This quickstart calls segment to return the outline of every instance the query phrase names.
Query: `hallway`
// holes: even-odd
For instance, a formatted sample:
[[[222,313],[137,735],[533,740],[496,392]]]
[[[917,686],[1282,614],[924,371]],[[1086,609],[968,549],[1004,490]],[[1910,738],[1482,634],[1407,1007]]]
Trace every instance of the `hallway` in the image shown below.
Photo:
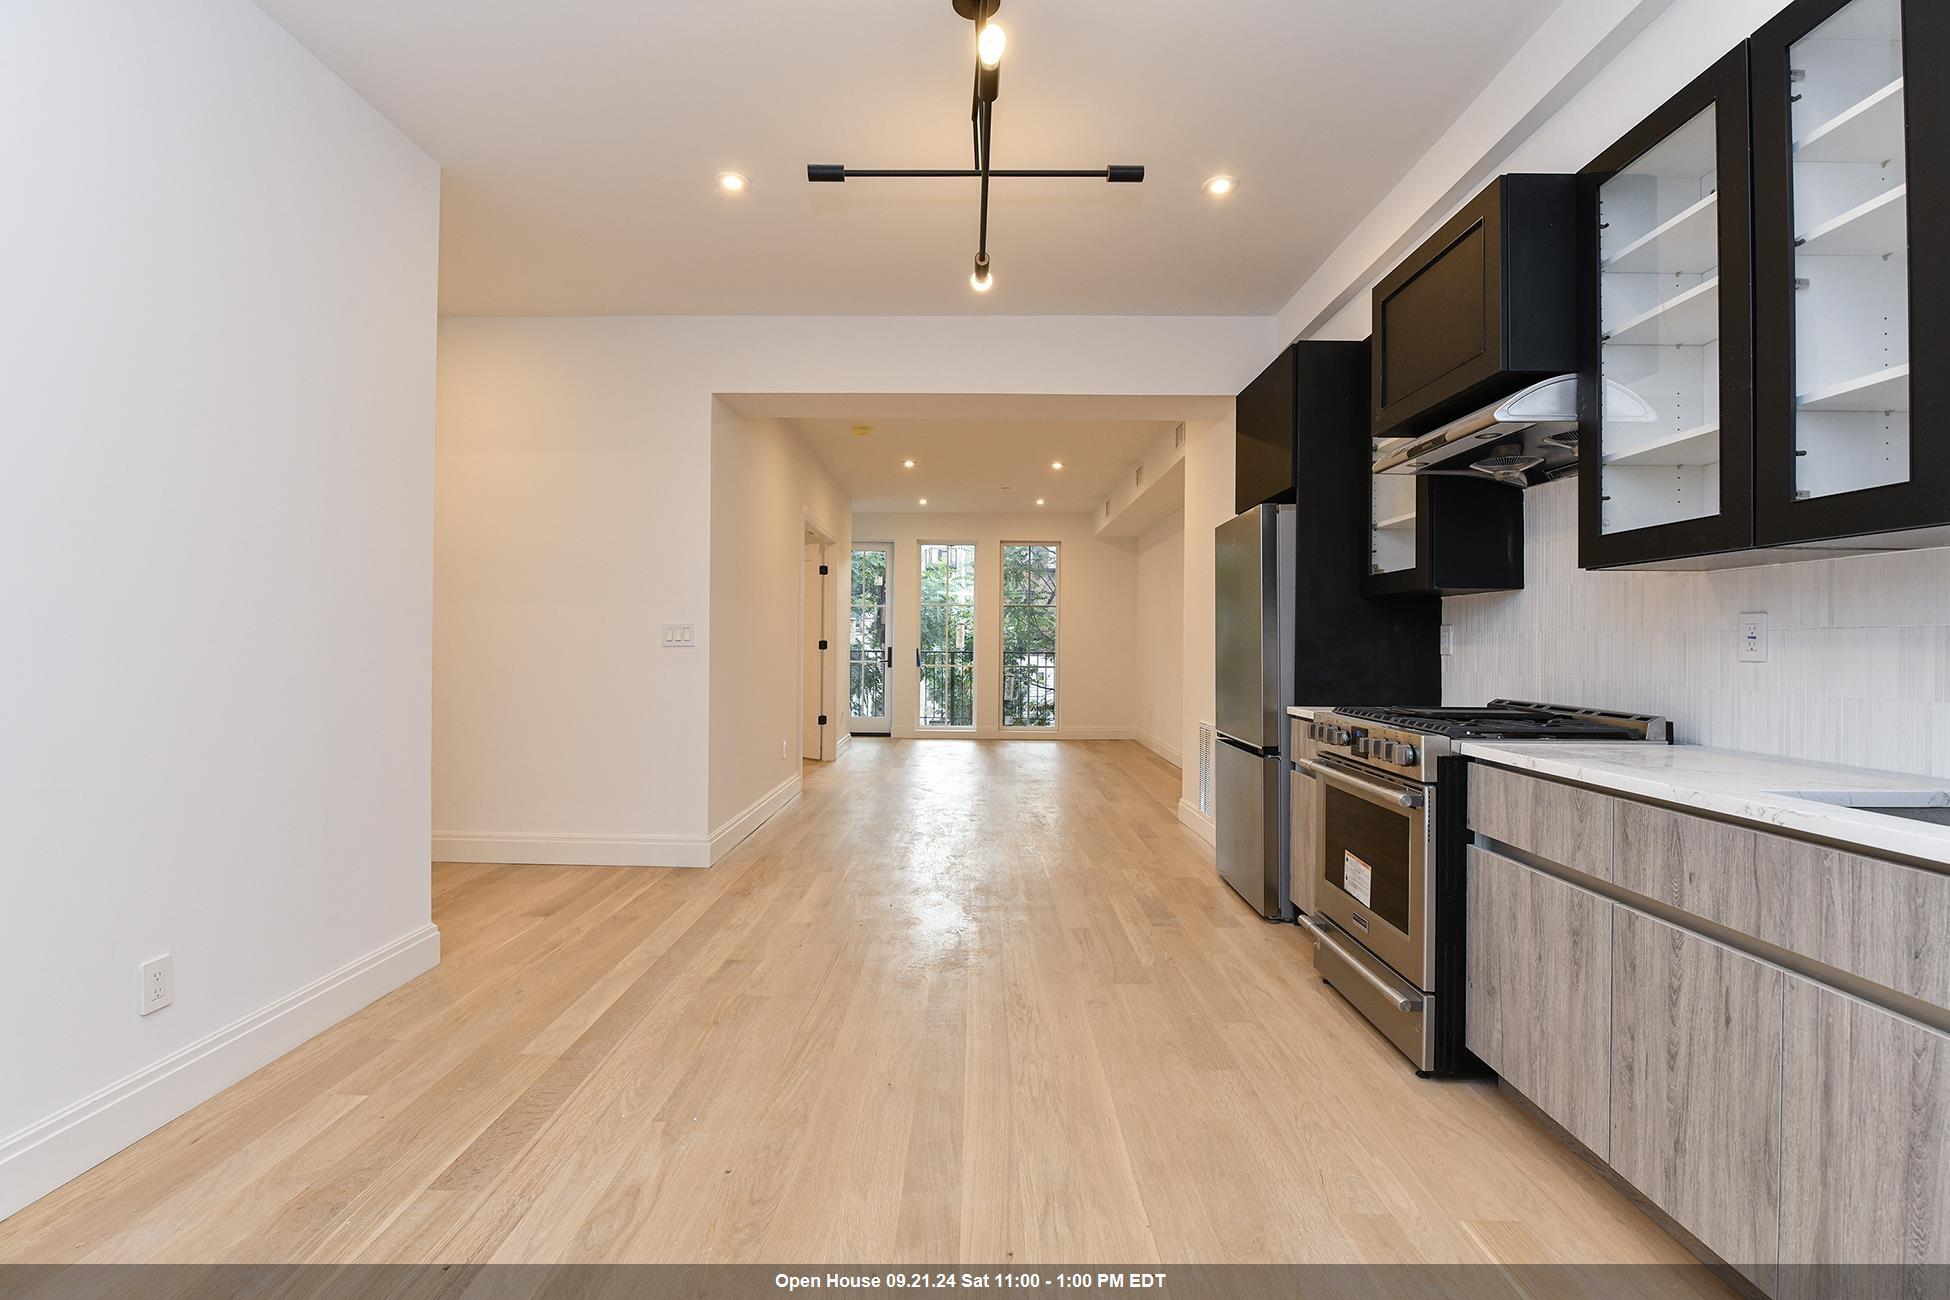
[[[1690,1262],[1676,1244],[1485,1082],[1422,1082],[1313,972],[1299,931],[1262,923],[1215,878],[1207,849],[1175,820],[1179,773],[1134,742],[860,741],[835,764],[809,767],[805,794],[713,870],[443,866],[435,868],[434,912],[446,945],[440,966],[0,1225],[0,1262],[149,1261],[1117,1261]]]

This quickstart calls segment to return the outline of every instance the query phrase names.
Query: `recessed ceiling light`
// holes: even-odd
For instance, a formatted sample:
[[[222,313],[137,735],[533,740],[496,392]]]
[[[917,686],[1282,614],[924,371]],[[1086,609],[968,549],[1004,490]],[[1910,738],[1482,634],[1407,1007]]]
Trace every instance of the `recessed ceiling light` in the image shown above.
[[[719,188],[725,192],[734,194],[746,191],[749,187],[749,180],[745,175],[732,171],[723,171],[718,174],[716,179]]]
[[[916,463],[913,459],[906,459],[902,462],[904,468],[911,469],[915,467]]]
[[[1036,506],[1043,506],[1047,503],[1044,498],[1036,498]]]
[[[1065,468],[1064,462],[1058,460],[1052,462],[1051,469],[1059,471]]]
[[[1222,197],[1231,193],[1237,188],[1237,181],[1233,176],[1220,174],[1209,178],[1202,187],[1207,194],[1214,197]]]
[[[918,499],[918,504],[925,507],[928,503],[928,499],[924,497]]]

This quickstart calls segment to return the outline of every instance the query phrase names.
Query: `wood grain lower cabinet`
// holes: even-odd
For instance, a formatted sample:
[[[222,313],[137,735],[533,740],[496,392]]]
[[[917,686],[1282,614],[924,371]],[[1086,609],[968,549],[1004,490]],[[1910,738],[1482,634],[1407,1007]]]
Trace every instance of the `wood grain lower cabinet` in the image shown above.
[[[1477,763],[1471,767],[1468,785],[1468,825],[1472,831],[1550,861],[1608,881],[1612,874],[1615,799],[1587,790]]]
[[[1610,1147],[1609,1098],[1612,904],[1596,894],[1484,850],[1469,849],[1466,1045],[1522,1094],[1602,1159]]]
[[[1938,1295],[1950,1268],[1950,1036],[1819,985],[1791,976],[1786,981],[1780,1295],[1791,1297]],[[1872,1269],[1820,1267],[1873,1264]]]
[[[1615,1170],[1704,1244],[1766,1291],[1774,1290],[1779,1257],[1784,972],[1628,908],[1613,907],[1612,1064],[1609,1161]]]

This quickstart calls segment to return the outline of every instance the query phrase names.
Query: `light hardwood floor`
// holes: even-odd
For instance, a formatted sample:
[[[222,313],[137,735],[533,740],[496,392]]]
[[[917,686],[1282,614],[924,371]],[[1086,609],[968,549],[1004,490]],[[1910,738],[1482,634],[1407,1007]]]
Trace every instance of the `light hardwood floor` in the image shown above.
[[[440,865],[433,877],[444,964],[0,1225],[0,1261],[307,1261],[1208,1262],[1227,1261],[1686,1262],[1677,1245],[1488,1083],[1425,1081],[1315,976],[1300,933],[1261,922],[1215,877],[1208,850],[1175,821],[1179,773],[1134,743],[857,741],[839,764],[810,769],[806,794],[711,871]]]

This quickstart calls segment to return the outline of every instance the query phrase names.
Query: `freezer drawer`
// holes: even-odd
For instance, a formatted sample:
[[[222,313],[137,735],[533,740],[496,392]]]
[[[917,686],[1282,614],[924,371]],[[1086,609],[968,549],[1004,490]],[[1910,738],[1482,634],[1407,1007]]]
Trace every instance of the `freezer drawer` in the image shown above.
[[[1222,736],[1215,748],[1215,771],[1218,869],[1223,879],[1263,916],[1279,918],[1289,915],[1286,842],[1287,776],[1285,761],[1276,754],[1263,755]]]

